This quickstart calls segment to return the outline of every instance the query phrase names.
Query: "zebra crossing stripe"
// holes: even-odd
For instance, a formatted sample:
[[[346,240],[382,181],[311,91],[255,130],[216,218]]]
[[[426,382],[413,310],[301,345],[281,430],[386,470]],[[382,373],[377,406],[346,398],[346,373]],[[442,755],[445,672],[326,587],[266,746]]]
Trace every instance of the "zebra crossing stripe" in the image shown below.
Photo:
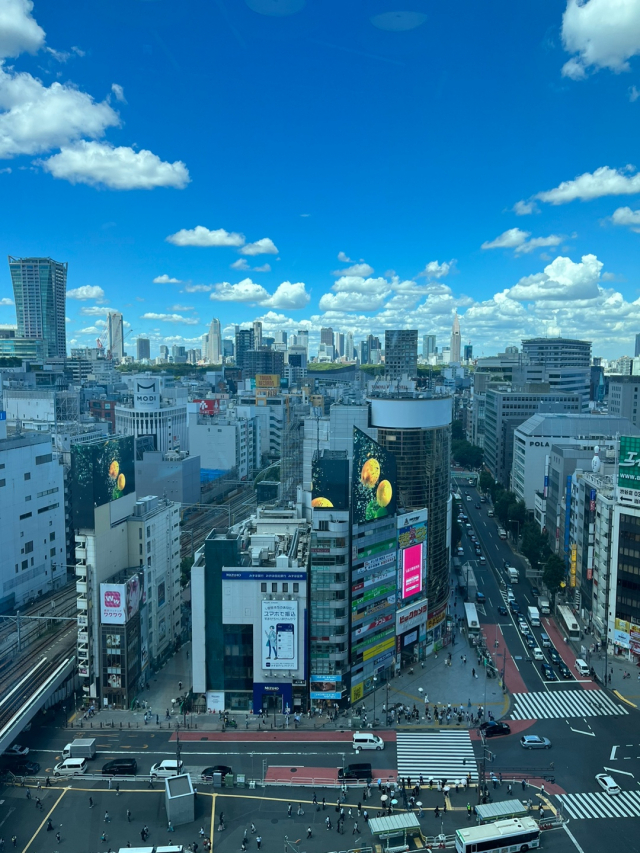
[[[558,690],[549,692],[513,693],[514,707],[510,719],[540,719],[618,715],[629,714],[628,709],[612,700],[603,690]]]
[[[477,781],[478,773],[476,760],[468,730],[462,731],[447,731],[423,733],[397,733],[397,764],[399,777],[412,777],[416,780],[421,774],[426,780],[433,779],[463,780],[470,773],[472,781]]]
[[[611,796],[603,792],[556,795],[558,799],[569,816],[574,819],[593,819],[631,817],[640,817],[640,791],[622,791],[619,795]]]

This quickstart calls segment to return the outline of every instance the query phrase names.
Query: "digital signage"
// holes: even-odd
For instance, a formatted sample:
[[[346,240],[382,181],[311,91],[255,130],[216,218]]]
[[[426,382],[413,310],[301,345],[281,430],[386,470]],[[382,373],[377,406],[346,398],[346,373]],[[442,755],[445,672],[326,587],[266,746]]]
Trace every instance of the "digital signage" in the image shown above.
[[[332,674],[330,675],[311,675],[310,678],[311,685],[310,698],[317,700],[342,699],[342,688],[341,675]]]
[[[262,668],[272,670],[294,670],[298,668],[298,610],[296,601],[284,601],[262,600]]]
[[[94,509],[135,491],[134,436],[123,436],[85,445],[73,445],[72,450],[72,470],[71,475],[74,528],[94,528]]]
[[[329,458],[324,455],[315,454],[312,463],[312,508],[317,509],[326,509],[347,510],[349,505],[348,494],[349,464],[347,457],[335,458]]]
[[[352,518],[354,524],[362,524],[366,522],[395,515],[397,504],[397,486],[396,461],[393,455],[359,429],[354,426],[353,451],[352,497]]]
[[[419,543],[404,549],[400,552],[402,556],[402,597],[404,599],[422,592],[423,543]]]

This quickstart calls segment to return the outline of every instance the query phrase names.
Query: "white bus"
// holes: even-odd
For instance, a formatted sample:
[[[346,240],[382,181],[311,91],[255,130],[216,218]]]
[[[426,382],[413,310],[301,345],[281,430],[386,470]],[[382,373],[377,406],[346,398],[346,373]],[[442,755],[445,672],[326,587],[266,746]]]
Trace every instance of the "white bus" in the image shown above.
[[[580,630],[577,621],[570,608],[563,605],[557,606],[557,615],[560,629],[564,632],[569,639],[580,639]]]
[[[480,632],[480,626],[477,612],[476,605],[470,602],[464,604],[467,630],[468,638],[477,637]]]
[[[540,830],[534,818],[526,817],[502,820],[474,827],[464,828],[456,830],[455,847],[457,853],[517,853],[540,847]]]

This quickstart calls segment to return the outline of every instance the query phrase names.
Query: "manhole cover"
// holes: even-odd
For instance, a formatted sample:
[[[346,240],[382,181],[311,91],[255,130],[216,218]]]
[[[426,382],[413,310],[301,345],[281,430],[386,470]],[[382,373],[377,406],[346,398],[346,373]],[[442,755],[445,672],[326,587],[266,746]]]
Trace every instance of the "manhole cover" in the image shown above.
[[[279,821],[280,820],[276,818],[272,818],[271,821],[272,824],[277,824]]]
[[[292,767],[291,769],[290,767],[290,772],[294,773],[297,772],[298,767]]]

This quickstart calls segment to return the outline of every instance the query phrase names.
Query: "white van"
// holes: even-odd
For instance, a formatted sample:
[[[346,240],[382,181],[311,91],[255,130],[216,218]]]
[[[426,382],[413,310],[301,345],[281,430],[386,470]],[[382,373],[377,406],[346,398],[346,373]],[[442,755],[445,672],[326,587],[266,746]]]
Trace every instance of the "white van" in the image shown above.
[[[88,764],[86,758],[68,758],[54,766],[53,776],[74,776],[81,775],[86,773]]]
[[[378,736],[369,732],[355,732],[353,736],[353,750],[368,749],[373,749],[380,750],[384,749],[384,741]]]
[[[581,659],[576,659],[575,663],[575,667],[578,672],[582,676],[589,676],[590,672],[589,667],[585,661]]]
[[[150,774],[151,778],[166,778],[180,774],[182,772],[183,762],[172,759],[171,759],[158,762],[151,767]]]

